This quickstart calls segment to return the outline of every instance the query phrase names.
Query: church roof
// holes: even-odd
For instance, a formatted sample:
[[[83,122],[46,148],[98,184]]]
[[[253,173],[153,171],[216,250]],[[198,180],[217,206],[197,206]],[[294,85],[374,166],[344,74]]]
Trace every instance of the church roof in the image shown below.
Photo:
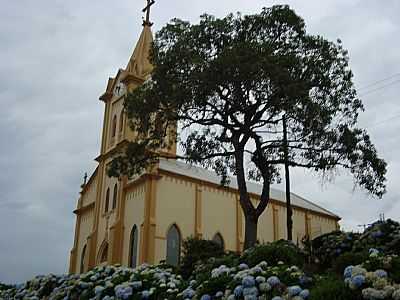
[[[190,165],[179,161],[162,159],[159,164],[159,168],[166,171],[186,176],[215,184],[220,184],[221,179],[216,173],[200,167]],[[309,210],[328,215],[334,218],[340,219],[339,216],[291,192],[291,199],[292,205],[300,207]],[[285,203],[286,203],[286,193],[277,189],[271,188],[271,199]],[[260,195],[262,190],[262,185],[255,182],[248,181],[247,184],[248,192],[255,194]],[[237,183],[235,178],[231,177],[229,187],[237,190]]]
[[[150,26],[146,25],[143,28],[142,32],[131,57],[125,70],[127,72],[144,79],[152,72],[153,68],[152,64],[150,62],[149,56],[153,41],[153,37]]]

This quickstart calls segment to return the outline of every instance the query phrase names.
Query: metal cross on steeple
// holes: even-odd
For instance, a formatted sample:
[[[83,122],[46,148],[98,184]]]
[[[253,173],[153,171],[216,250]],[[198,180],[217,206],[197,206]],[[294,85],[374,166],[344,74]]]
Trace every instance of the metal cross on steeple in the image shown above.
[[[154,23],[150,22],[150,13],[151,7],[154,3],[155,5],[155,0],[147,0],[147,6],[141,11],[144,13],[146,13],[146,17],[143,22],[143,26],[152,26],[153,24]]]

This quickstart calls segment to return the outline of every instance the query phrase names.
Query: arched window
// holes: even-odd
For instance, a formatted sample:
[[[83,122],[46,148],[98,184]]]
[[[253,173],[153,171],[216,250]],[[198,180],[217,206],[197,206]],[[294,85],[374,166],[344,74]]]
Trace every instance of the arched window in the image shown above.
[[[85,262],[86,248],[86,244],[83,248],[81,256],[80,267],[80,273],[83,273],[85,270]]]
[[[113,196],[112,209],[115,209],[116,207],[117,202],[118,188],[117,184],[114,185]]]
[[[167,246],[166,263],[172,265],[176,266],[178,265],[180,260],[181,244],[181,236],[178,227],[174,224],[169,230],[167,234]]]
[[[138,230],[136,225],[134,225],[131,232],[130,241],[129,263],[129,267],[134,268],[137,266],[137,259],[138,241]]]
[[[220,233],[216,233],[213,238],[212,240],[217,244],[224,250],[225,248],[224,244],[224,240],[221,234]]]
[[[114,115],[112,122],[112,129],[111,134],[112,132],[112,137],[115,137],[116,133],[117,119],[116,115]]]
[[[100,258],[100,263],[107,262],[108,258],[108,243],[106,243],[103,247]]]
[[[122,110],[120,114],[119,125],[119,132],[121,133],[123,131],[123,127],[124,115]]]
[[[105,208],[105,213],[107,213],[109,209],[109,203],[110,193],[110,189],[108,188],[106,192]]]

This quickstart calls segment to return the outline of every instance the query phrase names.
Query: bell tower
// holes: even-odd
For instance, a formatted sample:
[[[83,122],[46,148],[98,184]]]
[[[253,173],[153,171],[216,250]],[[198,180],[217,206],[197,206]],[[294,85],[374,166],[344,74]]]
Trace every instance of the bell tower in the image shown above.
[[[108,165],[116,153],[123,151],[128,143],[138,138],[138,133],[131,131],[124,109],[125,96],[151,78],[151,74],[154,69],[149,57],[153,41],[153,35],[151,30],[150,11],[155,2],[154,0],[147,0],[147,6],[142,10],[145,14],[142,31],[127,65],[124,69],[119,69],[115,77],[108,79],[106,90],[99,98],[105,105],[100,155],[95,159],[99,162],[98,171],[98,182],[97,186],[93,227],[88,243],[89,258],[88,265],[89,269],[99,264],[104,258],[109,263],[120,263],[122,254],[123,213],[124,209],[123,205],[124,189],[127,182],[127,178],[109,178],[107,174]],[[167,149],[159,149],[164,154],[176,156],[176,125],[168,131]],[[114,191],[118,198],[115,207],[108,202],[110,191]],[[108,250],[107,259],[104,254],[99,254],[99,249],[106,245]]]

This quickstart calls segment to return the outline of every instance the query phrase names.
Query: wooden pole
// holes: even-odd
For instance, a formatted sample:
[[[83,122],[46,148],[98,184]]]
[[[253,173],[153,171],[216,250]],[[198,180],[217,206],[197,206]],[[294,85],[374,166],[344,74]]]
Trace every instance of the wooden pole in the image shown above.
[[[285,176],[286,198],[287,220],[287,239],[290,241],[294,240],[293,239],[293,234],[292,236],[293,226],[292,215],[293,215],[291,203],[290,184],[289,158],[288,147],[287,130],[286,115],[284,115],[282,119],[283,121],[283,142],[284,150],[285,172]]]

